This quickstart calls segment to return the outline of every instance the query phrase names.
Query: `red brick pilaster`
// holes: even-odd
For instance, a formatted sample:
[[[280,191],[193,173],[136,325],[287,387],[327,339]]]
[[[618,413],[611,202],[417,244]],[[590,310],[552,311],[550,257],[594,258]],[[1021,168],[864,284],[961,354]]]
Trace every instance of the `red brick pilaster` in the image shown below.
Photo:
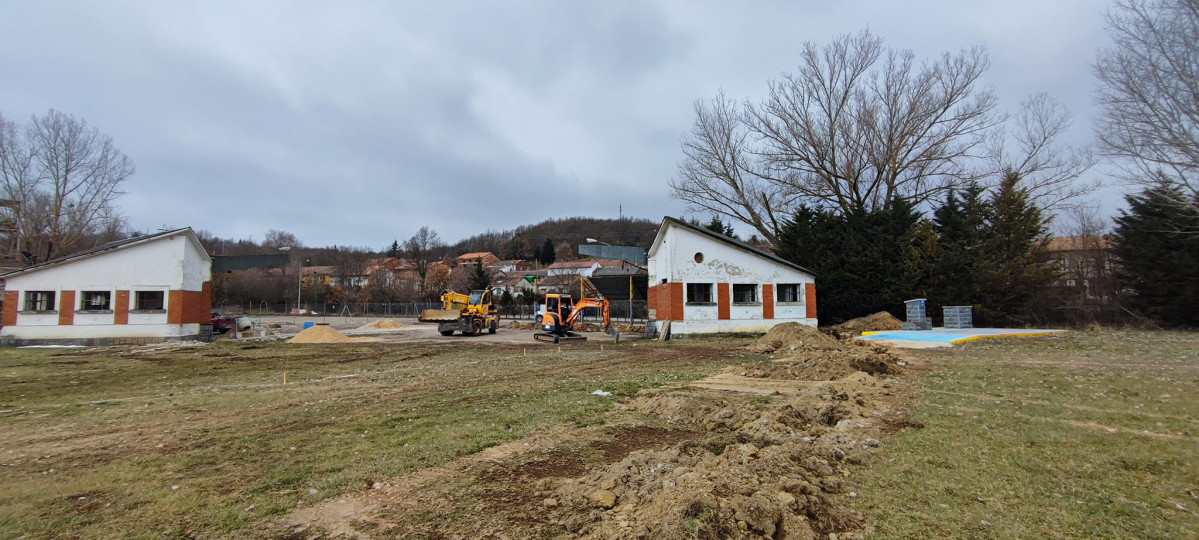
[[[113,305],[114,315],[114,324],[123,325],[128,324],[129,308],[130,291],[126,290],[117,290],[115,296]]]
[[[806,317],[809,318],[817,318],[816,288],[814,283],[810,282],[805,284],[805,291]]]
[[[730,287],[728,283],[717,283],[717,297],[718,319],[725,320],[730,319]]]
[[[19,292],[14,290],[4,291],[3,301],[3,311],[0,317],[0,325],[5,326],[15,326],[17,322]]]
[[[63,290],[60,294],[58,309],[59,318],[58,323],[61,326],[66,326],[73,325],[73,317],[74,313],[76,292],[72,290]]]
[[[774,290],[772,284],[762,284],[762,295],[763,317],[765,319],[774,319]]]

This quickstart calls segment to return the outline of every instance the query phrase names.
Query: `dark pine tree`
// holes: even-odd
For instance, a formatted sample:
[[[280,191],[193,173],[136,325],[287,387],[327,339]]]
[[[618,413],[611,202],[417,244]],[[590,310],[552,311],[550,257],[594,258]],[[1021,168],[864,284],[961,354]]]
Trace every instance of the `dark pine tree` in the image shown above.
[[[542,264],[547,266],[554,263],[556,258],[555,253],[555,248],[551,239],[547,238],[541,249],[537,260]]]
[[[989,200],[990,209],[986,236],[983,240],[982,253],[975,261],[974,278],[978,288],[975,316],[983,324],[997,326],[1035,322],[1034,306],[1058,276],[1047,249],[1049,220],[1031,200],[1028,191],[1020,185],[1021,176],[1013,172],[1007,172]]]
[[[983,190],[977,183],[967,186],[959,201],[956,192],[950,191],[944,204],[934,211],[933,224],[937,237],[937,248],[928,271],[927,293],[931,306],[956,305],[971,305],[976,301],[978,289],[974,273],[988,235],[987,224],[992,219],[990,206],[983,197]]]
[[[387,253],[387,257],[398,257],[401,250],[397,240],[393,240],[393,244],[388,248]]]
[[[713,216],[710,222],[701,226],[706,229],[728,237],[736,239],[737,237],[734,229],[731,224],[724,223],[718,216]]]
[[[835,323],[884,310],[902,315],[904,301],[915,292],[924,267],[914,263],[914,254],[918,252],[915,233],[919,215],[911,204],[897,199],[885,207],[869,211],[858,210],[842,215],[801,206],[783,227],[776,250],[778,255],[816,273],[818,312],[822,323]]]
[[[1199,201],[1188,201],[1175,183],[1163,178],[1159,184],[1140,193],[1124,196],[1130,208],[1114,219],[1116,224],[1112,239],[1112,250],[1119,262],[1116,278],[1123,292],[1124,302],[1131,308],[1162,324],[1170,326],[1199,326]]]
[[[469,284],[470,290],[485,290],[490,288],[491,284],[491,277],[483,267],[481,259],[476,259],[474,268],[469,277]]]

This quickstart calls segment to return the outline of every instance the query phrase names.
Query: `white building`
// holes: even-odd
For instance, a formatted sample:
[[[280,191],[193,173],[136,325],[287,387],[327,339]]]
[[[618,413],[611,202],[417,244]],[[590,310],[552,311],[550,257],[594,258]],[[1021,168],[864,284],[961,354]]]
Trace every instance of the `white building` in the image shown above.
[[[134,343],[198,336],[211,315],[211,258],[190,227],[110,243],[79,253],[19,270],[0,276],[6,280],[0,334],[0,339],[22,342],[37,340],[97,344],[129,342]]]
[[[664,321],[671,321],[671,335],[685,335],[733,333],[763,333],[776,324],[791,321],[816,327],[817,321],[814,275],[810,272],[773,254],[728,237],[666,216],[648,252],[649,318],[657,321],[660,330]]]

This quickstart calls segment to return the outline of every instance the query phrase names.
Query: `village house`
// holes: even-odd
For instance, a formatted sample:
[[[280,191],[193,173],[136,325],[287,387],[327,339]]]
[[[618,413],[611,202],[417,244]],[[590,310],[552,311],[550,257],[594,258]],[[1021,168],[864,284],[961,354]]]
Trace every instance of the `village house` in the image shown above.
[[[669,321],[671,336],[735,333],[763,333],[776,324],[793,321],[812,326],[817,324],[814,274],[774,254],[734,239],[666,216],[648,252],[649,316],[660,328]]]
[[[490,252],[472,252],[458,256],[455,260],[455,267],[461,267],[465,265],[469,265],[473,266],[477,261],[481,262],[484,267],[499,261],[498,257]]]
[[[568,275],[573,275],[590,276],[601,266],[598,261],[564,261],[560,262],[556,262],[546,267],[547,272],[549,276]]]
[[[7,342],[57,342],[91,344],[136,343],[173,339],[203,337],[203,327],[211,319],[211,258],[190,227],[108,243],[79,253],[4,274],[5,286],[0,338]]]

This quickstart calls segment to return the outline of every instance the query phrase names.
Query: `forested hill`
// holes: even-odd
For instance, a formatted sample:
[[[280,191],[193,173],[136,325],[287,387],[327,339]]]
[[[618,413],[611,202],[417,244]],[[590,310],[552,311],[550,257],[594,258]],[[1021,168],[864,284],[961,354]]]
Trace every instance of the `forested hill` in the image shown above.
[[[548,240],[561,253],[563,244],[570,246],[570,253],[575,253],[578,245],[587,243],[587,238],[613,245],[638,246],[648,248],[656,235],[661,222],[638,218],[604,219],[581,217],[570,217],[559,219],[550,219],[537,224],[518,227],[514,230],[500,232],[490,231],[467,238],[451,246],[451,251],[455,254],[483,251],[490,251],[502,259],[523,259],[532,258],[535,250],[540,250]]]

